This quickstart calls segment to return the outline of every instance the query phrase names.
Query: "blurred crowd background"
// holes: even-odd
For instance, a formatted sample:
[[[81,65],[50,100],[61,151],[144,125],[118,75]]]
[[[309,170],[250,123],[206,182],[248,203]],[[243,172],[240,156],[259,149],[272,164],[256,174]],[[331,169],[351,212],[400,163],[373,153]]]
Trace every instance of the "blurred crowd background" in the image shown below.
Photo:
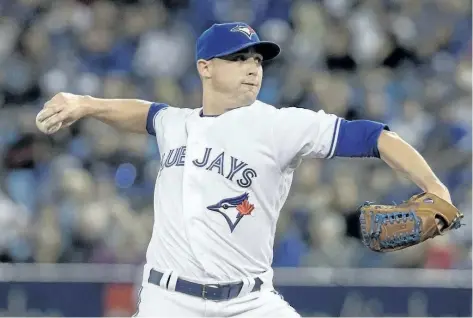
[[[384,122],[422,153],[451,192],[453,201],[464,213],[466,226],[457,231],[402,252],[379,255],[364,248],[359,241],[357,207],[367,200],[382,203],[400,202],[421,191],[404,177],[397,175],[379,159],[342,159],[307,161],[297,171],[289,198],[279,221],[275,246],[274,266],[459,268],[471,268],[471,228],[472,196],[471,2],[464,0],[197,0],[0,0],[0,7],[0,197],[0,250],[2,262],[38,262],[142,263],[153,224],[153,190],[159,162],[159,153],[153,137],[123,133],[92,119],[86,119],[52,136],[42,135],[35,126],[35,117],[45,101],[61,91],[107,98],[136,98],[167,103],[179,107],[200,107],[201,89],[193,58],[195,41],[198,35],[213,23],[241,20],[252,25],[261,38],[278,42],[284,50],[279,58],[264,66],[265,77],[260,99],[280,107],[293,106],[325,111],[350,119],[364,118]]]

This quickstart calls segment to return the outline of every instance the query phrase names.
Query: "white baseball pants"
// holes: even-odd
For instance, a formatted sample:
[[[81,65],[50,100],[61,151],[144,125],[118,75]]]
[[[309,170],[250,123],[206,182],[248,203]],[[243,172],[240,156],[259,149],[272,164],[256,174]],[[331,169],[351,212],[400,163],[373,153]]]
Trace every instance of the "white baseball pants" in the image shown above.
[[[217,301],[208,300],[174,291],[149,283],[144,283],[141,289],[138,302],[138,307],[134,317],[301,317],[277,292],[268,289],[249,293],[243,296],[223,301]]]

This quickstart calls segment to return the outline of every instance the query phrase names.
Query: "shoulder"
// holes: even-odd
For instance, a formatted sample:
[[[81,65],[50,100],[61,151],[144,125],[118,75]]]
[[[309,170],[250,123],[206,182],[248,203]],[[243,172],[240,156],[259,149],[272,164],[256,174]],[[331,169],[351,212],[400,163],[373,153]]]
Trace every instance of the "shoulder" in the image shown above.
[[[147,122],[146,126],[149,134],[155,135],[157,130],[164,131],[166,127],[179,126],[187,120],[197,109],[183,108],[175,107],[167,104],[161,103],[152,103],[149,110],[147,117]]]
[[[162,116],[169,118],[176,118],[176,119],[180,118],[184,119],[191,115],[197,111],[199,110],[195,109],[187,108],[182,108],[162,103],[155,103],[152,105],[157,105],[160,111],[159,111]]]
[[[282,120],[286,120],[292,117],[298,119],[305,118],[306,120],[316,118],[322,118],[326,116],[332,116],[323,110],[317,110],[317,111],[309,109],[292,106],[282,107],[277,107],[273,105],[266,103],[257,100],[251,107],[247,107],[256,115],[259,114],[266,117],[267,119]]]
[[[172,131],[177,131],[183,127],[188,118],[194,114],[198,110],[194,109],[175,107],[167,104],[161,103],[153,103],[150,108],[147,119],[147,123],[146,127],[149,134],[159,136],[163,136]]]

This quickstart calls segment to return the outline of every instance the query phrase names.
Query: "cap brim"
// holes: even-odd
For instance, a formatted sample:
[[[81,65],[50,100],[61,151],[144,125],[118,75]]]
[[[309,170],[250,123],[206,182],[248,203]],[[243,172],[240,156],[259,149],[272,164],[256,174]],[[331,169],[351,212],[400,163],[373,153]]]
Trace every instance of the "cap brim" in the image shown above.
[[[278,56],[281,51],[280,47],[276,43],[267,41],[259,41],[261,42],[251,43],[237,47],[219,54],[215,56],[217,58],[236,53],[243,50],[251,47],[255,49],[256,52],[262,55],[264,61],[273,59]]]

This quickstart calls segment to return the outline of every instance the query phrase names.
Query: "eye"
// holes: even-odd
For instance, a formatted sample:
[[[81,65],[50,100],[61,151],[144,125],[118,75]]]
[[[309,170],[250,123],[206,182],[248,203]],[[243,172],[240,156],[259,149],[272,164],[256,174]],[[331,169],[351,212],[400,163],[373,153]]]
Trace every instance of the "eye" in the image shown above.
[[[260,56],[255,56],[255,60],[256,60],[258,64],[262,64],[263,60]]]
[[[224,204],[221,206],[225,209],[228,209],[230,207],[226,204]]]
[[[242,55],[236,55],[233,60],[236,61],[246,61],[246,59],[247,59],[245,55],[241,54]]]

